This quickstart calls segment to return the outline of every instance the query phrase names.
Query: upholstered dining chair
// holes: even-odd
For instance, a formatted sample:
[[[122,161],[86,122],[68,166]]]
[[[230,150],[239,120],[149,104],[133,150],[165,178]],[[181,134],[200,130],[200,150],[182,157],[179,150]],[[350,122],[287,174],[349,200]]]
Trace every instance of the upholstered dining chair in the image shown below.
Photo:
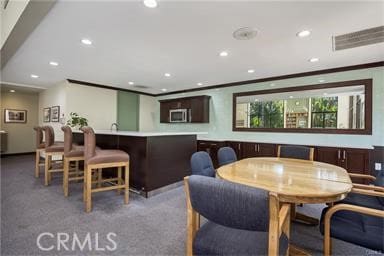
[[[41,157],[43,152],[45,151],[45,142],[43,142],[43,128],[39,126],[35,126],[33,129],[35,130],[36,134],[36,144],[35,163],[35,177],[38,178],[40,174],[40,166],[44,166],[44,161],[41,161]]]
[[[62,163],[62,161],[64,153],[64,146],[63,142],[59,142],[55,141],[55,137],[54,130],[52,126],[43,126],[45,137],[45,183],[44,181],[45,186],[48,186],[51,180],[51,174],[54,173],[59,172],[63,172],[63,170],[62,165],[58,166],[57,167],[56,163]],[[56,169],[53,169],[55,165]],[[55,159],[52,158],[57,158]]]
[[[85,211],[90,213],[92,206],[92,193],[113,190],[117,190],[119,194],[121,189],[124,189],[124,203],[128,205],[129,197],[129,156],[126,152],[119,150],[96,150],[96,137],[94,131],[91,127],[82,127],[81,129],[84,134],[84,161],[85,165],[84,172],[84,191]],[[117,168],[117,178],[112,178],[104,179],[101,181],[103,185],[108,182],[109,186],[92,188],[92,174],[95,170],[99,171],[99,176],[103,177],[100,171],[105,168]],[[124,168],[124,181],[122,178],[122,168]]]
[[[230,147],[221,147],[218,151],[218,158],[219,166],[222,166],[230,163],[235,162],[237,161],[237,157],[235,151]]]
[[[278,149],[277,156],[283,158],[289,158],[307,160],[313,161],[314,159],[314,148],[302,146],[278,145]]]
[[[192,175],[199,175],[211,177],[215,177],[216,172],[212,162],[211,158],[207,152],[203,151],[199,151],[194,153],[191,157],[190,163],[191,165],[191,171]]]
[[[198,175],[193,175],[184,179],[187,203],[187,255],[287,255],[289,244],[290,204],[282,204],[280,209],[279,203],[273,196],[269,197],[268,191],[263,190],[229,182],[221,179],[214,179]],[[200,228],[198,224],[198,214],[204,216],[207,220]],[[270,213],[270,209],[276,209],[276,212]]]
[[[63,182],[63,188],[64,196],[68,197],[69,183],[71,181],[78,181],[84,179],[84,175],[83,170],[79,171],[79,162],[84,160],[84,146],[81,146],[73,144],[73,139],[72,130],[70,126],[64,126],[60,128],[64,133],[64,149]],[[71,167],[71,163],[75,163],[74,170]]]
[[[364,185],[360,186],[354,183],[352,191],[345,199],[328,207],[323,210],[320,223],[320,231],[324,236],[324,255],[331,255],[331,237],[335,238],[365,247],[374,250],[384,252],[384,185],[381,181],[372,186]]]

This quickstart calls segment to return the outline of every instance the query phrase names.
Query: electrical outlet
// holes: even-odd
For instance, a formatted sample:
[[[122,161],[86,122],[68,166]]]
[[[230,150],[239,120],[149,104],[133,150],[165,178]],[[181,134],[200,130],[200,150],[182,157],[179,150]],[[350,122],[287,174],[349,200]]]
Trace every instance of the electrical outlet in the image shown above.
[[[382,170],[382,164],[380,163],[375,163],[375,170],[379,171]]]

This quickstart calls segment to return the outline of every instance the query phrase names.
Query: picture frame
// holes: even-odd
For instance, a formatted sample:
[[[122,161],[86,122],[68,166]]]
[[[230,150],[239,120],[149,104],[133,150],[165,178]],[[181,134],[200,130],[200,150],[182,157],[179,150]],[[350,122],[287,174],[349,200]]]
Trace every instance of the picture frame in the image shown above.
[[[60,120],[60,106],[52,106],[50,112],[50,121],[53,122],[59,122]]]
[[[4,122],[7,123],[26,123],[27,121],[27,110],[9,109],[5,109],[4,112]]]
[[[43,122],[50,122],[50,107],[46,108],[44,108],[43,111]]]

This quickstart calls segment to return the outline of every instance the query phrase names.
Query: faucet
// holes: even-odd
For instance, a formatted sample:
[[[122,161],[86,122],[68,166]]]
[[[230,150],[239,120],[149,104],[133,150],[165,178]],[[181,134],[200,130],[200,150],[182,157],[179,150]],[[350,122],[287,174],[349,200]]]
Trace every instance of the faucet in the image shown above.
[[[111,131],[113,131],[113,130],[114,125],[117,132],[118,130],[118,124],[116,123],[112,123],[111,127]]]

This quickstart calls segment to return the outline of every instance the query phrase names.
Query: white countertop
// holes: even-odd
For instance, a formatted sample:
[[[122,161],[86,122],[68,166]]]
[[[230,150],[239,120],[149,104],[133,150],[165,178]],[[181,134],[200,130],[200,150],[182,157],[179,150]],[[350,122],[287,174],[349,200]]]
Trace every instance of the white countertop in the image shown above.
[[[95,134],[112,135],[130,136],[143,137],[162,136],[168,136],[187,135],[198,135],[209,134],[206,132],[147,132],[127,131],[119,131],[101,130],[94,130]],[[81,133],[81,131],[75,130],[72,131],[75,133]]]

